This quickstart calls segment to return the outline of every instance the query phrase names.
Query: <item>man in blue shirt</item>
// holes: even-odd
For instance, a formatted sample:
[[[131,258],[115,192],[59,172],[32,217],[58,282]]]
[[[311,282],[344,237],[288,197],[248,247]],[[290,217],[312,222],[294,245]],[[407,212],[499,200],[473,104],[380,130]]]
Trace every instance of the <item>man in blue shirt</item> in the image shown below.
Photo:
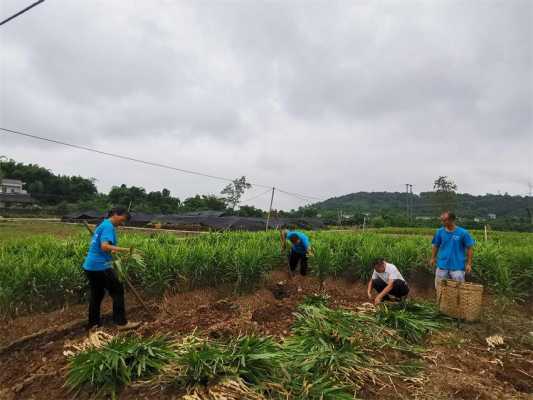
[[[439,228],[435,234],[432,241],[432,250],[431,267],[436,265],[435,284],[436,289],[438,289],[439,282],[444,279],[450,279],[458,281],[465,281],[465,273],[471,273],[472,269],[473,248],[475,241],[467,230],[456,225],[455,223],[456,217],[454,213],[447,211],[440,216],[444,227]]]
[[[292,276],[299,263],[300,265],[300,274],[304,277],[307,273],[308,263],[307,254],[310,248],[310,242],[308,237],[304,233],[297,231],[282,231],[281,233],[282,247],[284,251],[286,248],[286,241],[289,240],[292,245],[291,251],[289,257],[289,276]]]
[[[93,235],[87,256],[83,264],[83,268],[89,282],[90,290],[89,320],[88,329],[101,325],[100,314],[101,303],[105,295],[106,289],[113,300],[113,321],[122,328],[128,329],[140,325],[137,323],[127,323],[126,316],[124,298],[124,288],[112,266],[112,253],[130,251],[129,248],[118,247],[115,227],[121,225],[129,219],[129,213],[124,208],[114,208],[108,213],[108,218],[101,222],[96,229]]]

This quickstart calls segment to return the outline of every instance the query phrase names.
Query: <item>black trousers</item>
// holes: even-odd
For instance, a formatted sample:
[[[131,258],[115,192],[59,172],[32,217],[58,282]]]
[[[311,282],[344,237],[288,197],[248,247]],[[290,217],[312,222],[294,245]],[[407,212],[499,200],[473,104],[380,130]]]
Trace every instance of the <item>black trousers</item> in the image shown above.
[[[300,274],[304,277],[307,273],[308,266],[308,262],[307,255],[305,254],[299,253],[292,250],[291,251],[289,257],[289,266],[291,271],[294,272],[299,264],[300,264]]]
[[[101,303],[105,295],[106,289],[113,300],[113,322],[119,325],[125,325],[127,322],[126,317],[124,297],[124,289],[116,274],[115,270],[111,268],[102,271],[85,271],[87,277],[89,282],[90,290],[89,319],[88,328],[101,325],[100,311]]]
[[[400,298],[407,296],[409,292],[409,288],[406,283],[406,282],[400,279],[395,279],[393,282],[393,287],[388,294]],[[372,279],[372,286],[379,294],[383,291],[388,284],[380,278]]]

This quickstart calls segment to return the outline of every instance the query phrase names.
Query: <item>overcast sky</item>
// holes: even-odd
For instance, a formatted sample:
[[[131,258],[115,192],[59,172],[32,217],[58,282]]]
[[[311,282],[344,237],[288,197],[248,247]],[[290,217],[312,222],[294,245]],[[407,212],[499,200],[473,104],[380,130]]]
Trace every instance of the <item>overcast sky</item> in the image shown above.
[[[437,175],[453,176],[461,192],[525,194],[533,175],[533,1],[282,1],[86,1],[48,0],[0,28],[0,126],[179,167],[227,177],[247,176],[251,181],[322,198],[359,191],[403,191],[405,182],[413,183],[415,192],[430,190]],[[94,177],[101,192],[122,183],[158,190],[165,187],[181,198],[197,193],[218,193],[226,183],[114,159],[0,133],[0,154],[19,161],[44,165],[56,173]],[[34,1],[0,0],[0,20]],[[303,202],[279,193],[273,205],[277,208],[298,207]],[[269,206],[267,193],[251,203],[262,208]],[[266,191],[256,187],[244,197],[252,197]]]

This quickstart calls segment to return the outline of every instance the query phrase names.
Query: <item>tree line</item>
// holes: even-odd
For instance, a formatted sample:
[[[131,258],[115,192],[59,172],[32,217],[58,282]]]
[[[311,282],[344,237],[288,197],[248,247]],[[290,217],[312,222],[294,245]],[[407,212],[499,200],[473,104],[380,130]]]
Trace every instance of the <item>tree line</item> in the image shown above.
[[[399,227],[418,226],[434,227],[439,224],[438,217],[443,210],[453,210],[460,218],[462,223],[471,228],[481,229],[487,224],[495,229],[529,231],[533,230],[533,198],[526,196],[499,194],[473,195],[466,193],[457,193],[458,187],[450,177],[440,176],[434,182],[433,191],[423,192],[418,194],[403,192],[359,192],[331,198],[325,201],[305,206],[292,211],[292,215],[309,217],[320,216],[327,224],[360,225],[366,224],[374,227],[395,226]]]
[[[478,228],[487,223],[497,229],[520,230],[531,230],[533,226],[533,206],[531,197],[505,194],[489,194],[478,196],[457,192],[457,185],[449,177],[441,176],[434,181],[434,190],[417,194],[401,192],[359,192],[331,198],[327,200],[288,211],[274,211],[274,215],[286,217],[318,217],[333,225],[364,225],[377,227],[386,226],[434,226],[439,223],[437,218],[440,212],[446,209],[453,210],[471,227]],[[132,211],[165,214],[212,210],[248,217],[265,217],[267,212],[252,206],[240,205],[241,197],[251,186],[244,176],[236,179],[223,188],[219,194],[199,194],[183,199],[173,196],[169,190],[150,191],[138,186],[117,185],[112,187],[108,194],[98,193],[94,178],[58,175],[39,165],[0,159],[0,177],[22,180],[28,193],[39,202],[39,206],[60,214],[72,211],[89,210],[102,211],[116,205],[131,207]]]
[[[48,169],[35,164],[26,164],[10,160],[0,162],[0,178],[18,179],[24,182],[24,188],[32,197],[38,201],[39,206],[63,212],[83,210],[97,210],[102,211],[112,206],[120,205],[130,207],[133,211],[166,214],[208,210],[224,211],[231,214],[260,217],[264,215],[264,211],[251,206],[242,206],[236,209],[244,192],[251,187],[244,176],[236,179],[223,188],[220,195],[212,194],[199,194],[182,200],[178,197],[172,196],[170,190],[166,188],[158,191],[146,191],[144,187],[134,186],[128,186],[124,184],[112,187],[108,194],[99,193],[95,184],[96,179],[77,176],[56,175]]]

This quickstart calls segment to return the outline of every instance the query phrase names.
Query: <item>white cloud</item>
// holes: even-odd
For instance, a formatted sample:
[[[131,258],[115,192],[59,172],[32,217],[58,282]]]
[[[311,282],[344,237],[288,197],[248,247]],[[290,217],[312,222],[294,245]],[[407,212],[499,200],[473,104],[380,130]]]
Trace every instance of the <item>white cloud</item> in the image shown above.
[[[454,176],[461,191],[476,193],[495,192],[525,193],[532,175],[533,123],[533,34],[531,24],[533,2],[516,0],[505,2],[325,2],[125,2],[46,2],[0,28],[0,125],[185,168],[231,177],[245,174],[254,181],[321,197],[363,190],[403,190],[403,184],[410,180],[418,190],[430,190],[432,179],[441,174]],[[24,162],[36,162],[61,173],[95,176],[101,191],[120,183],[143,185],[151,190],[166,187],[181,198],[199,192],[219,192],[224,183],[131,164],[0,134],[0,153]],[[20,8],[19,1],[3,1],[0,15],[9,15]],[[280,194],[278,207],[295,207],[299,202]],[[255,204],[265,207],[268,199],[259,198]]]

